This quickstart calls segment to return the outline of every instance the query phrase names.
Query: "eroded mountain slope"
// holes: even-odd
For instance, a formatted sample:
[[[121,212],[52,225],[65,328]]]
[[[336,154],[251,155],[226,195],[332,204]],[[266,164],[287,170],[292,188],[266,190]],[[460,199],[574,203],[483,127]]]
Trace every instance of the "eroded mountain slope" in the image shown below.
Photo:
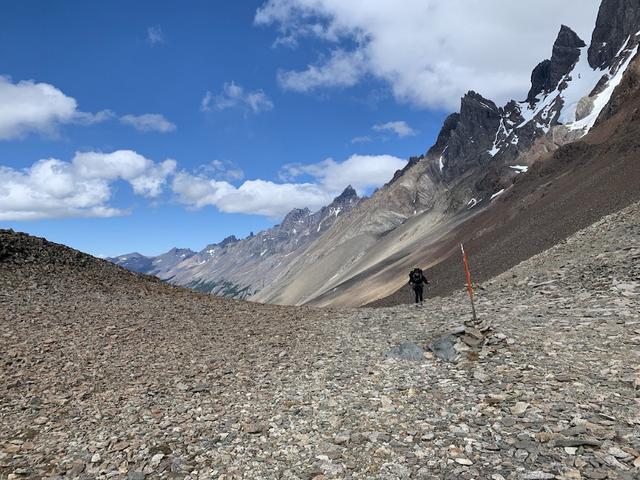
[[[633,145],[637,126],[631,108],[623,115],[611,119],[611,113],[635,101],[639,91],[628,87],[636,81],[640,15],[628,15],[628,10],[640,11],[640,4],[626,1],[624,10],[609,0],[603,2],[590,48],[570,28],[562,26],[550,58],[535,68],[527,101],[513,101],[501,108],[473,91],[462,99],[460,113],[448,117],[435,145],[423,156],[415,159],[387,185],[311,245],[283,274],[253,298],[274,303],[356,306],[390,294],[406,282],[406,272],[415,265],[430,267],[447,260],[458,248],[457,241],[486,236],[496,245],[480,269],[480,279],[487,278],[538,252],[588,224],[636,199],[637,164]],[[434,275],[441,279],[436,293],[448,292],[457,285],[450,259],[445,266],[435,268]],[[604,55],[601,63],[592,59],[607,37],[620,44],[615,53]],[[601,24],[611,21],[610,15],[627,15],[617,20],[626,33],[622,42],[618,42],[619,33]],[[549,162],[550,155],[562,145],[569,145]],[[617,192],[609,196],[596,194],[607,189]],[[537,162],[536,173],[524,174]],[[583,138],[599,123],[598,132]],[[406,300],[406,295],[397,295],[394,301]],[[518,238],[511,231],[517,226]],[[514,219],[522,211],[522,220]]]
[[[249,297],[269,284],[279,274],[316,239],[320,237],[340,218],[348,214],[361,200],[353,188],[349,186],[328,205],[315,212],[306,209],[294,209],[286,215],[282,222],[268,229],[241,239],[232,235],[218,243],[208,245],[198,253],[183,249],[175,249],[156,257],[145,257],[138,254],[130,254],[110,259],[115,263],[131,270],[154,275],[173,284],[185,286],[204,293],[210,293],[226,297],[243,299]]]

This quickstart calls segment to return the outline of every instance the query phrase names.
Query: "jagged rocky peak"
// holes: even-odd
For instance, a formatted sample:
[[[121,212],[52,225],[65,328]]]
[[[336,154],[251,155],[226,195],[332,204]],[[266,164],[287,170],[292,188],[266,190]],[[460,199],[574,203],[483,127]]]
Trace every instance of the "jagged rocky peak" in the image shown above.
[[[628,41],[637,43],[638,39],[636,35],[640,30],[640,2],[636,0],[603,0],[600,7],[596,24],[588,54],[589,63],[592,68],[604,69],[610,67],[617,54],[625,45]]]
[[[440,131],[435,144],[429,149],[428,154],[442,154],[446,148],[449,141],[452,133],[456,128],[460,122],[461,118],[460,114],[456,112],[450,115],[446,118]]]
[[[502,117],[501,109],[498,108],[494,102],[471,90],[461,99],[460,121],[453,133],[449,142],[449,149],[454,150],[461,148],[466,148],[461,144],[455,144],[457,140],[467,141],[476,145],[473,150],[489,145],[493,142]],[[464,138],[457,138],[459,133],[464,133]],[[449,153],[458,153],[454,151]]]
[[[580,58],[580,49],[586,47],[585,42],[569,27],[563,25],[554,44],[551,58],[542,62],[533,70],[531,80],[532,86],[527,97],[527,102],[532,103],[536,102],[536,97],[542,93],[549,93],[555,90],[566,75],[570,73]]]
[[[492,101],[483,97],[483,96],[474,91],[470,91],[462,98],[461,102],[460,119],[462,123],[469,123],[475,121],[482,122],[487,119],[495,119],[500,117],[496,104]]]
[[[223,248],[231,244],[237,243],[239,241],[236,237],[235,235],[230,235],[217,244],[220,248]]]
[[[175,247],[168,251],[167,254],[179,256],[186,255],[192,255],[197,253],[188,248],[179,248]]]
[[[351,203],[359,199],[358,195],[355,189],[349,184],[342,193],[333,200],[332,204],[340,204]]]
[[[310,215],[311,211],[307,208],[295,208],[289,212],[284,218],[280,226],[283,228],[288,228],[293,225],[299,222]]]
[[[501,122],[502,116],[501,110],[496,106],[494,102],[471,90],[462,98],[459,117],[450,116],[447,120],[439,138],[441,153],[440,169],[446,182],[451,180],[471,168],[480,165],[490,157],[487,152],[491,149]]]

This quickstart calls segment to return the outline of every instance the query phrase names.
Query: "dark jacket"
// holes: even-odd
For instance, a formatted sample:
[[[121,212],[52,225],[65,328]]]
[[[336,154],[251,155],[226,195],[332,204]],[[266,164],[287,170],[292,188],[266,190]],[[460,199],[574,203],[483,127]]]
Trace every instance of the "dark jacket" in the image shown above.
[[[414,287],[421,287],[425,284],[429,283],[422,270],[420,269],[415,269],[410,272],[409,277],[409,284]]]

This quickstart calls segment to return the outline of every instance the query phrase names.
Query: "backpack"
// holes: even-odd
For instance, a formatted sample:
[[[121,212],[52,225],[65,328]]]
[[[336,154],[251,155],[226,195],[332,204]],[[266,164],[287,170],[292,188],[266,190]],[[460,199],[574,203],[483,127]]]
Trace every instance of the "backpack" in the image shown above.
[[[410,279],[411,283],[418,285],[421,285],[422,283],[423,274],[422,270],[418,269],[414,269],[410,274]]]

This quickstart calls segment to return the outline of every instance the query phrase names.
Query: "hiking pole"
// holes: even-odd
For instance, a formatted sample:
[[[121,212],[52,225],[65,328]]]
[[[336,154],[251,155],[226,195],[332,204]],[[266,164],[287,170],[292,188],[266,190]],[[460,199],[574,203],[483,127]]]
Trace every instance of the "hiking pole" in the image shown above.
[[[475,306],[474,299],[474,293],[472,285],[471,275],[469,267],[467,255],[465,251],[462,243],[460,244],[461,248],[466,277],[467,287],[472,309],[474,323],[476,324],[478,323]]]

